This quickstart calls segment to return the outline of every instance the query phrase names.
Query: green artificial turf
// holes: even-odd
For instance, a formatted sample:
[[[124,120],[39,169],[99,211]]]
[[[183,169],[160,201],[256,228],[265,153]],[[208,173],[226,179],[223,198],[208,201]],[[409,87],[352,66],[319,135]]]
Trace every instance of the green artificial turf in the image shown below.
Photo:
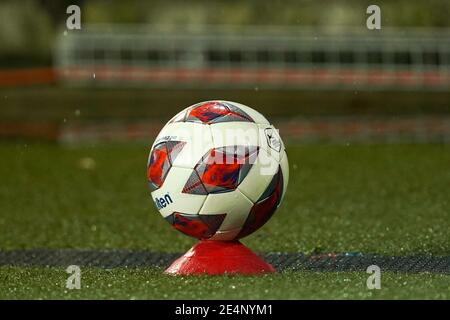
[[[297,272],[284,272],[280,274],[248,277],[230,276],[210,277],[206,276],[176,277],[162,274],[162,269],[117,269],[107,270],[87,268],[82,270],[80,279],[81,289],[66,289],[67,274],[63,268],[17,268],[1,267],[0,272],[0,298],[19,299],[33,298],[38,299],[191,299],[387,299],[450,299],[450,277],[436,274],[400,274],[387,272],[381,274],[381,289],[369,290],[366,285],[368,274],[360,272],[331,273]]]
[[[448,190],[450,183],[450,146],[438,145],[306,145],[289,147],[290,183],[283,204],[267,225],[243,241],[257,251],[310,252],[334,252],[357,251],[396,255],[415,254],[449,255],[450,200]],[[191,246],[196,241],[172,229],[157,212],[150,198],[146,182],[146,164],[149,147],[138,145],[113,145],[73,148],[34,144],[0,145],[0,212],[0,249],[7,249],[43,247],[48,248],[135,248],[162,251],[180,252]],[[83,168],[83,159],[88,157],[95,161],[95,167],[89,169]]]
[[[312,145],[289,146],[290,182],[283,205],[266,225],[242,242],[257,251],[306,252],[360,252],[393,255],[449,255],[450,199],[448,189],[450,182],[450,145]],[[0,143],[0,250],[27,248],[124,248],[171,252],[183,252],[196,242],[172,229],[157,212],[150,198],[146,182],[146,164],[149,148],[142,145],[96,145],[80,147],[66,147],[50,144]],[[385,289],[371,293],[365,287],[366,273],[327,273],[291,272],[259,278],[219,277],[210,281],[208,277],[192,278],[173,278],[162,275],[160,269],[112,270],[87,269],[83,283],[91,287],[76,293],[64,293],[64,269],[13,268],[1,267],[0,272],[0,297],[15,298],[80,297],[167,298],[204,298],[210,293],[212,298],[314,298],[318,297],[341,298],[449,298],[449,276],[426,274],[413,275],[386,273]]]

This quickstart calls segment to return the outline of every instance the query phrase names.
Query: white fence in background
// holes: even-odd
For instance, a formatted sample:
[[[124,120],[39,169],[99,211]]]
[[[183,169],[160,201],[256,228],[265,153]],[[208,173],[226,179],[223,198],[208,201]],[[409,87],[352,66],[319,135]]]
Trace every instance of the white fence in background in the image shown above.
[[[401,89],[450,90],[450,29],[385,29],[373,31],[362,29],[341,29],[329,31],[306,28],[287,28],[250,27],[242,28],[209,27],[201,30],[175,29],[143,25],[133,26],[98,25],[94,26],[83,26],[82,30],[69,31],[60,36],[55,51],[55,64],[61,81],[69,85],[181,87],[198,88],[208,87],[227,88],[264,88],[295,89],[300,88]]]

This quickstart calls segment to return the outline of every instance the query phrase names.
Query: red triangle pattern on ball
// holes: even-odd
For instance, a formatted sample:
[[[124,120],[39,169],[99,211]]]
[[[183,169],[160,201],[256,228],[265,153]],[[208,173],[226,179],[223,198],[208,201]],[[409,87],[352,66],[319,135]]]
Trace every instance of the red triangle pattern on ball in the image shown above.
[[[236,106],[230,103],[223,102],[217,101],[211,101],[203,103],[194,106],[188,110],[185,116],[185,122],[195,122],[207,124],[211,124],[215,123],[237,121],[254,122],[252,118],[246,113],[242,110]]]
[[[258,154],[259,148],[254,146],[231,146],[211,149],[201,160],[196,166],[183,189],[183,193],[198,194],[220,193],[234,191],[247,175],[252,165],[256,160]]]
[[[165,218],[174,228],[189,236],[199,239],[207,239],[213,236],[219,228],[225,218],[226,214],[215,214],[209,215],[189,214],[177,212],[173,213]]]
[[[180,152],[186,143],[178,141],[167,141],[155,145],[151,152],[147,169],[147,176],[150,188],[152,191],[157,189],[162,186],[167,175],[173,163]]]

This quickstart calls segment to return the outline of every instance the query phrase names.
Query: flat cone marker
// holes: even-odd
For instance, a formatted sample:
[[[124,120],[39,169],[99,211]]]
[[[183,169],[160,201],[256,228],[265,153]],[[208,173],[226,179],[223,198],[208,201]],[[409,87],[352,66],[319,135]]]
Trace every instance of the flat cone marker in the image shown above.
[[[253,275],[276,272],[275,268],[256,255],[255,253],[238,241],[223,241],[203,240],[194,245],[190,250],[171,264],[165,271],[165,273],[176,275],[195,275],[204,274],[213,275],[232,274]]]

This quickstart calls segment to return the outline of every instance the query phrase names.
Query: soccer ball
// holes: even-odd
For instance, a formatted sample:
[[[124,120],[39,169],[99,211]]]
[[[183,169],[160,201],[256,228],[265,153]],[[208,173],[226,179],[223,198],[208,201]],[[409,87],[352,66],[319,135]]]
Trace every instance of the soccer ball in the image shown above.
[[[217,100],[198,103],[183,110],[167,123],[157,137],[151,149],[147,165],[147,176],[152,198],[157,208],[164,218],[176,229],[188,235],[199,239],[220,240],[236,240],[251,234],[267,222],[281,203],[287,187],[289,174],[288,161],[284,146],[278,132],[263,115],[249,107],[235,102]]]

